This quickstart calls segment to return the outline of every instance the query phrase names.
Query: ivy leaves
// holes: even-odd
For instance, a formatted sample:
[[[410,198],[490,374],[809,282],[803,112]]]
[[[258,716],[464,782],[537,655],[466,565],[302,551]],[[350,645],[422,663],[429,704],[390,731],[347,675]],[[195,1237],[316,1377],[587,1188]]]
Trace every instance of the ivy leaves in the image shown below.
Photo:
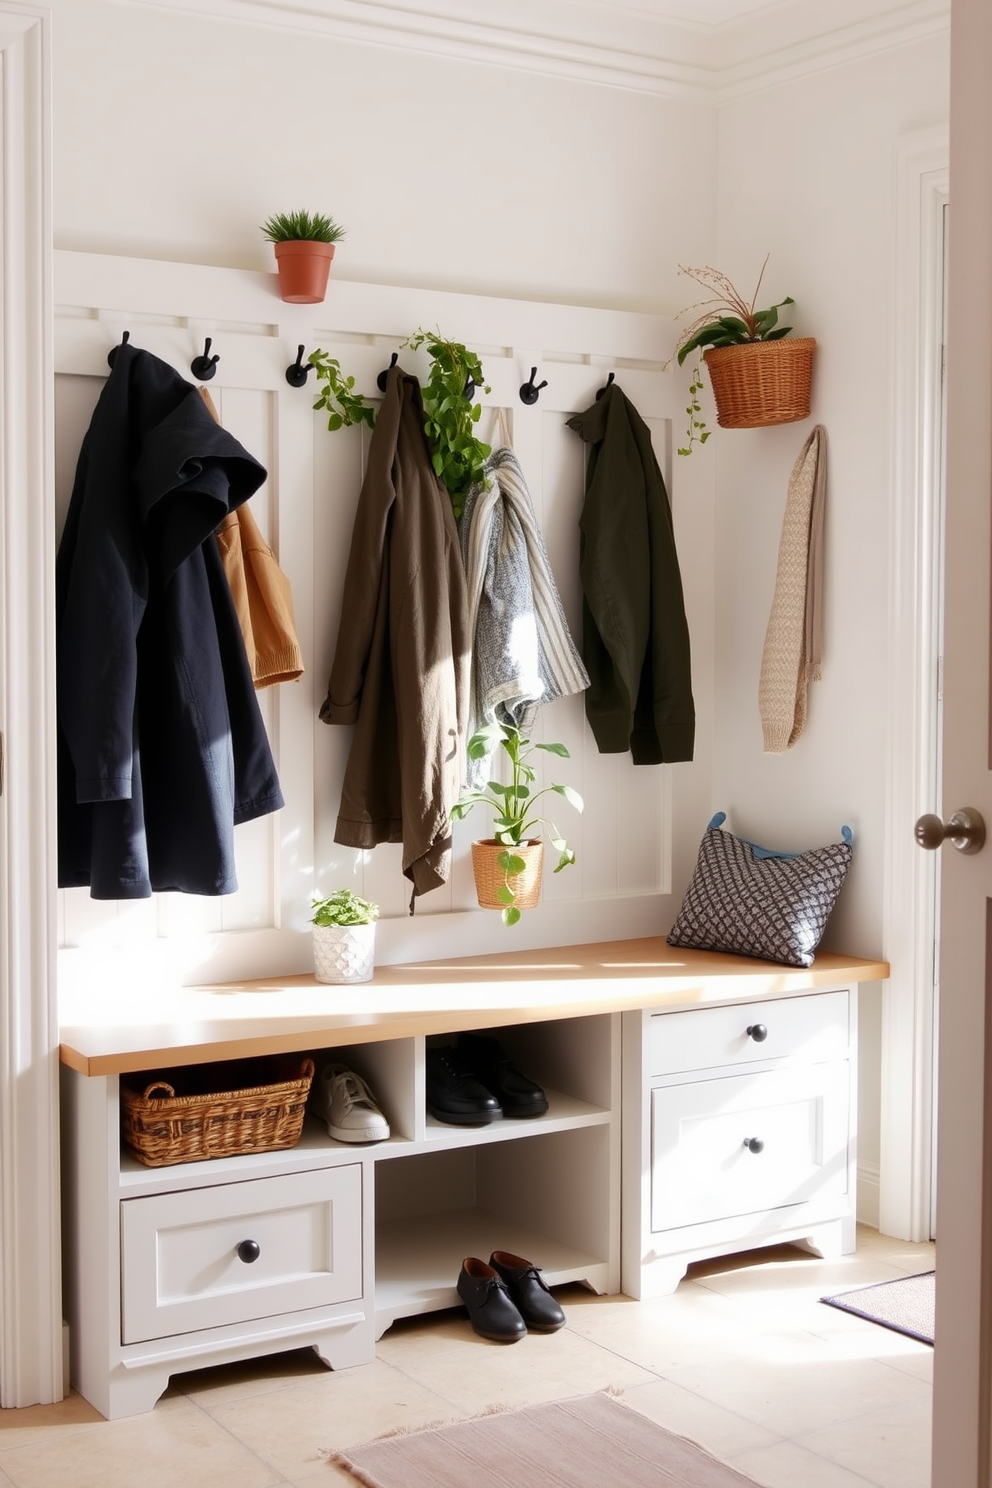
[[[412,350],[425,346],[430,358],[430,372],[422,388],[425,417],[425,430],[433,469],[449,494],[456,519],[461,516],[467,490],[482,477],[484,465],[492,447],[477,439],[474,430],[481,415],[481,405],[471,401],[477,386],[488,392],[480,359],[462,344],[444,339],[439,332],[429,332],[420,328],[403,343]]]
[[[332,431],[361,422],[365,423],[370,429],[374,427],[375,413],[374,406],[366,401],[363,395],[355,392],[355,376],[343,376],[339,361],[318,348],[309,355],[307,360],[316,369],[319,391],[313,405],[314,411],[328,411],[328,429]]]

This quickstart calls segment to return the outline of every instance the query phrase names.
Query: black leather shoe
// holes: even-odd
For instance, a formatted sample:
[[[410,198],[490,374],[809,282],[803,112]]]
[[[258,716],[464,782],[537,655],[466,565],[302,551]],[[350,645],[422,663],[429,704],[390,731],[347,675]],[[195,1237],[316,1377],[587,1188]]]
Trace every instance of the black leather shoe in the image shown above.
[[[498,1100],[474,1075],[451,1045],[427,1049],[426,1055],[426,1103],[428,1111],[438,1120],[448,1124],[472,1126],[487,1124],[502,1115]]]
[[[506,1055],[497,1040],[490,1036],[463,1033],[459,1035],[457,1049],[459,1057],[473,1074],[497,1099],[504,1116],[514,1118],[527,1118],[543,1115],[549,1109],[544,1089],[521,1073]]]
[[[562,1327],[566,1321],[564,1313],[541,1276],[539,1268],[529,1261],[506,1252],[494,1251],[490,1258],[490,1265],[502,1279],[512,1300],[528,1329],[540,1332],[553,1332]]]
[[[519,1310],[510,1297],[506,1283],[493,1267],[474,1257],[468,1257],[463,1262],[457,1284],[457,1292],[466,1306],[473,1329],[482,1337],[496,1342],[514,1342],[525,1336],[527,1328]]]

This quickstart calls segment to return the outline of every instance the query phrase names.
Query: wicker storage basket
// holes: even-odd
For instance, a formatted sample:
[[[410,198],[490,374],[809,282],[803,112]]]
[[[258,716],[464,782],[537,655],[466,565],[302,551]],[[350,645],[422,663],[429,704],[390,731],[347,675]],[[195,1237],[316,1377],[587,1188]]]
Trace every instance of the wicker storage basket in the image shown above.
[[[239,1061],[166,1070],[122,1078],[120,1092],[121,1128],[124,1145],[142,1164],[153,1167],[294,1147],[299,1140],[315,1064],[308,1056]]]
[[[784,338],[773,342],[752,342],[734,346],[711,348],[703,352],[717,405],[718,425],[728,428],[753,428],[796,421],[808,417],[810,412],[812,367],[816,342],[814,338]]]
[[[506,849],[493,838],[472,842],[472,861],[479,907],[491,909],[503,909],[504,905],[498,896],[498,891],[508,884],[514,895],[513,905],[522,910],[537,907],[540,895],[544,844],[542,839],[534,839],[508,850],[523,859],[526,865],[522,873],[507,876],[497,858]]]

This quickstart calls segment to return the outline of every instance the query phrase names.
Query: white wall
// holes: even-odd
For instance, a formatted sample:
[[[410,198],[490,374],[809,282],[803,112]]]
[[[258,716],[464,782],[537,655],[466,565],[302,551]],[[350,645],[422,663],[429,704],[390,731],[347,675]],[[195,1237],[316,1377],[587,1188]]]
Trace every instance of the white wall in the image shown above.
[[[750,291],[766,252],[772,252],[760,298],[764,305],[793,294],[795,330],[818,339],[811,420],[774,429],[717,432],[716,665],[713,800],[743,833],[791,849],[836,840],[842,822],[853,826],[856,838],[854,865],[824,943],[857,955],[882,953],[887,746],[888,596],[893,460],[893,333],[896,171],[900,140],[948,120],[949,51],[946,39],[928,39],[726,105],[721,111],[718,150],[719,264]],[[786,490],[792,464],[814,422],[825,425],[828,441],[824,679],[811,685],[809,721],[804,735],[785,756],[763,755],[757,696],[759,665],[772,593]],[[862,1066],[859,1159],[869,1167],[878,1162],[878,1065],[880,997],[876,987],[861,997]],[[906,851],[915,851],[907,822]]]

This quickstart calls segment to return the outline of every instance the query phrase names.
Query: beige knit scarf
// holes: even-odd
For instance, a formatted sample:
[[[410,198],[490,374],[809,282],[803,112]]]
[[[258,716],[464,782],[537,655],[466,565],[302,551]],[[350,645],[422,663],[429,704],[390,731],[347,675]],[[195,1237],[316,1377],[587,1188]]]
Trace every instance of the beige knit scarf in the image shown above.
[[[779,549],[775,588],[762,655],[758,697],[765,753],[782,753],[799,739],[807,719],[807,684],[821,676],[822,639],[823,528],[826,480],[826,430],[817,424],[804,445],[791,472]]]

